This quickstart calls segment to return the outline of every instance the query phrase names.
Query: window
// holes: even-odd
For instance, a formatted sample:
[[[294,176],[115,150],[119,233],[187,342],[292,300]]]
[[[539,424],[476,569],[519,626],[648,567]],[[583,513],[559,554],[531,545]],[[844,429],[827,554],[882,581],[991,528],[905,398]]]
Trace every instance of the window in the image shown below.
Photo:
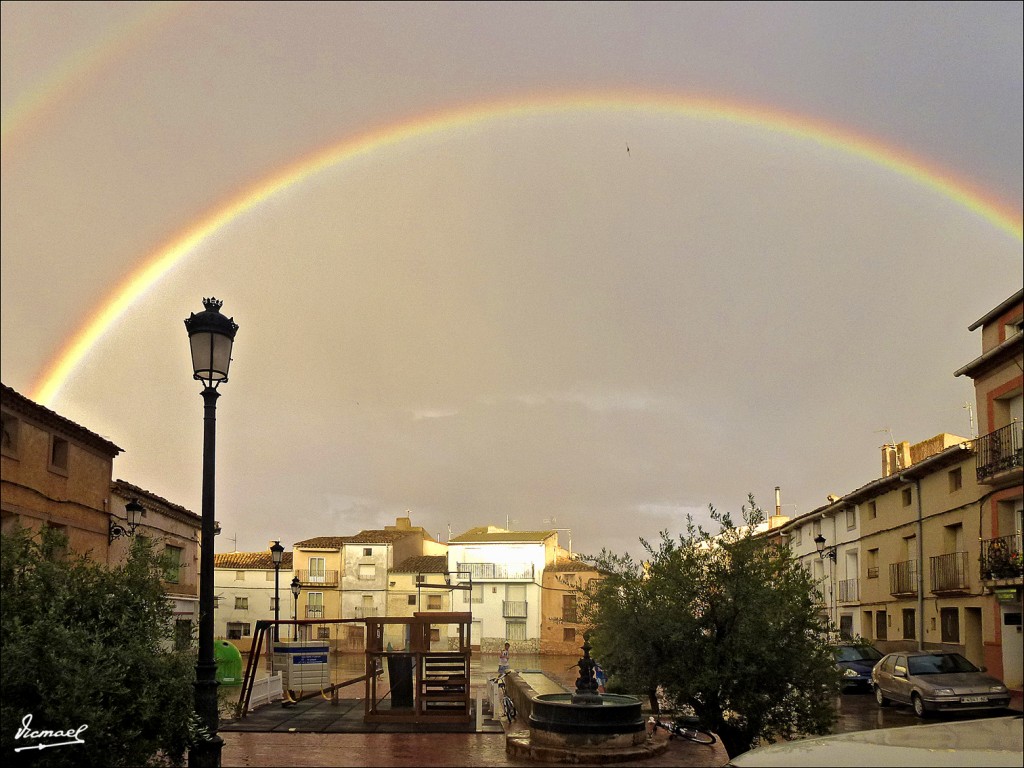
[[[308,581],[322,583],[326,580],[325,557],[310,557],[308,562],[309,566]]]
[[[428,595],[428,604],[427,606],[428,610],[441,610],[442,606],[442,595]]]
[[[430,632],[430,639],[431,643],[436,643],[440,642],[440,628],[431,627]]]
[[[311,592],[307,594],[306,618],[322,618],[324,615],[323,601],[324,593],[320,592]]]
[[[563,621],[575,623],[577,620],[577,604],[576,595],[572,594],[562,595],[562,615]]]
[[[373,580],[376,576],[376,565],[372,564],[360,564],[358,567],[358,580]]]
[[[251,632],[251,623],[232,622],[227,623],[227,639],[239,639],[250,636]]]
[[[913,500],[913,494],[911,488],[904,488],[901,493],[902,502],[902,506],[906,507],[911,505]]]
[[[373,553],[373,551],[372,547],[366,547],[362,549],[363,553],[363,557],[371,557]]]
[[[875,638],[878,640],[887,640],[887,615],[886,611],[877,611],[875,615]]]
[[[244,570],[239,570],[235,572],[235,580],[240,581],[244,581],[246,574]]]
[[[18,442],[20,423],[19,419],[8,413],[0,413],[0,430],[2,430],[2,442],[0,442],[3,454],[16,457],[18,452]]]
[[[915,617],[916,609],[902,609],[903,625],[903,635],[904,639],[915,639],[916,636],[915,631],[916,624]]]
[[[270,599],[270,611],[274,611],[278,609],[278,598],[272,597]]]
[[[576,642],[576,628],[563,628],[563,642]]]
[[[164,547],[164,566],[163,581],[170,583],[178,583],[181,564],[181,557],[183,549],[179,547],[168,545]]]
[[[949,488],[950,493],[960,490],[962,487],[962,472],[960,467],[956,467],[948,472]]]
[[[846,509],[846,524],[847,530],[853,530],[856,526],[856,507],[851,507]]]
[[[321,626],[317,628],[317,639],[322,640],[330,640],[330,627]]]
[[[877,518],[877,505],[875,501],[871,501],[867,503],[868,517],[869,520],[873,520]]]
[[[959,609],[955,607],[951,608],[942,608],[940,611],[941,633],[941,641],[944,643],[960,643],[959,616]]]
[[[235,610],[248,610],[248,597],[243,597],[235,596]]]
[[[68,470],[69,456],[69,444],[67,440],[54,435],[55,436],[51,436],[49,469],[66,475]]]
[[[408,598],[408,605],[413,606],[415,606],[417,602],[417,596],[414,594],[409,594],[407,600]]]
[[[522,641],[526,640],[526,620],[506,620],[506,640],[510,642]]]

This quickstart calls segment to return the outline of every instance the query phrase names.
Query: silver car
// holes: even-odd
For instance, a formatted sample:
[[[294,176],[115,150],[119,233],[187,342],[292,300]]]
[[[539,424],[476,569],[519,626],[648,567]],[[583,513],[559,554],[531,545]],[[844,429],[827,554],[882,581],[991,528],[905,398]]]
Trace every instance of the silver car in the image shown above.
[[[988,675],[957,652],[919,651],[915,652],[896,652],[885,655],[872,670],[872,684],[878,704],[883,707],[893,702],[910,704],[917,716],[923,718],[932,712],[1006,708],[1010,701],[1010,693],[1002,681]]]

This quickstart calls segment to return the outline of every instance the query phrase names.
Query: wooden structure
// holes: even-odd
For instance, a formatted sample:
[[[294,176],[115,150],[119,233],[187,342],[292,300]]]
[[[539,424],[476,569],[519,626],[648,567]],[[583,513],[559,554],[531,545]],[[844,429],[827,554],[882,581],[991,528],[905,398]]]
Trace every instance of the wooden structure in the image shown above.
[[[471,633],[472,614],[468,612],[432,612],[415,612],[412,617],[364,618],[367,629],[365,696],[365,722],[382,723],[470,723],[473,717],[470,687]],[[436,626],[458,624],[458,648],[454,650],[431,650],[431,629]],[[398,624],[408,626],[409,647],[401,651],[386,650],[384,646],[384,626]],[[378,697],[378,678],[375,670],[382,670],[391,676],[390,696]],[[447,641],[447,633],[439,633],[443,643]]]

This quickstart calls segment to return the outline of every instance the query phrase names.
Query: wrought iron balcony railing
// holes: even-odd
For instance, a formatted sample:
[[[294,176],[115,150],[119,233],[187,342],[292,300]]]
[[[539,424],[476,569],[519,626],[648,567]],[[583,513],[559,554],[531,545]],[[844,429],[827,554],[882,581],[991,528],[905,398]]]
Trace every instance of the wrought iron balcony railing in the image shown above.
[[[1008,535],[981,541],[981,577],[988,580],[1001,579],[1020,579],[1024,574],[1024,565],[1022,541],[1022,533]]]
[[[339,572],[335,570],[296,570],[295,574],[303,586],[311,585],[320,586],[338,586],[339,580]]]
[[[916,595],[918,590],[918,564],[916,559],[890,564],[890,594],[894,596],[901,595]]]
[[[1024,464],[1024,423],[1016,421],[977,439],[976,466],[977,478],[980,483],[991,479],[997,474],[1013,469],[1020,469]]]
[[[527,618],[527,601],[503,601],[503,618]]]
[[[931,557],[930,562],[931,589],[932,593],[953,592],[961,592],[969,589],[968,570],[968,553],[960,551]]]
[[[307,605],[305,608],[305,618],[324,618],[324,609],[322,605]]]
[[[463,580],[469,580],[471,575],[473,581],[488,580],[499,580],[503,581],[520,580],[534,580],[534,567],[532,563],[494,563],[474,562],[472,563],[458,563],[458,577]]]

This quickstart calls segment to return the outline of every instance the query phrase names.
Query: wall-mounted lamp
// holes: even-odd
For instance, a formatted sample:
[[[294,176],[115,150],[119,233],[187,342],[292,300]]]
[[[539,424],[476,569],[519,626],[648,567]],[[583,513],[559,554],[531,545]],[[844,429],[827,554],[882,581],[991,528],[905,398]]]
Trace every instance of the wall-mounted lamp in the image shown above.
[[[112,543],[116,539],[123,537],[134,537],[137,528],[140,523],[140,518],[145,515],[145,510],[141,504],[136,499],[132,499],[127,503],[125,507],[127,518],[126,525],[122,525],[120,521],[112,516],[109,522],[108,543]]]
[[[824,560],[824,559],[828,558],[835,562],[837,558],[836,552],[837,546],[825,546],[826,539],[820,532],[814,539],[815,544],[820,558]]]

